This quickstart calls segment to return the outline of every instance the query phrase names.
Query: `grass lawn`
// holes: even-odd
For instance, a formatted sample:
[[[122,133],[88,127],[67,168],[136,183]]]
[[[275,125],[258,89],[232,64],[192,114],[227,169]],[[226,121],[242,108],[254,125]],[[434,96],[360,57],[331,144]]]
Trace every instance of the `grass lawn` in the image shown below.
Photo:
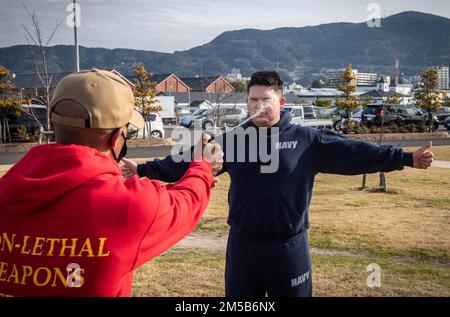
[[[450,296],[450,169],[432,168],[425,171],[405,168],[405,170],[386,174],[390,193],[378,192],[378,174],[368,175],[369,190],[360,191],[362,176],[345,176],[322,174],[317,175],[310,211],[311,228],[309,234],[312,247],[326,252],[313,253],[313,283],[315,296]],[[174,248],[146,264],[136,272],[133,295],[138,296],[223,296],[224,288],[223,278],[225,261],[224,252]],[[219,184],[214,190],[210,204],[194,234],[226,236],[228,229],[226,222],[229,175],[221,175]],[[377,263],[381,269],[381,288],[369,288],[365,282],[370,273],[365,270],[370,263]],[[433,148],[436,160],[450,160],[450,146]]]
[[[428,263],[409,259],[374,257],[332,256],[313,255],[313,296],[450,296],[450,275],[448,265],[432,265]],[[133,286],[133,296],[224,296],[224,278],[225,256],[223,252],[204,252],[172,249],[144,265],[136,271]],[[368,275],[365,268],[372,263],[377,263],[381,269],[381,288],[368,288],[366,282]]]
[[[387,174],[389,193],[378,191],[378,174],[368,175],[368,190],[360,191],[362,176],[346,176],[319,174],[316,179],[310,211],[310,242],[313,249],[313,283],[315,296],[450,296],[450,169],[432,168],[425,170],[406,169]],[[224,276],[225,254],[223,250],[191,247],[174,247],[138,269],[135,275],[133,286],[133,296],[224,296]],[[228,229],[226,218],[228,209],[227,196],[229,181],[228,175],[222,175],[218,184],[214,190],[210,204],[193,236],[218,237],[225,241]],[[381,287],[372,289],[365,284],[369,273],[365,270],[370,263],[377,263],[381,269]],[[450,146],[432,147],[436,160],[450,160]],[[6,172],[9,166],[2,166],[0,170],[0,175]]]

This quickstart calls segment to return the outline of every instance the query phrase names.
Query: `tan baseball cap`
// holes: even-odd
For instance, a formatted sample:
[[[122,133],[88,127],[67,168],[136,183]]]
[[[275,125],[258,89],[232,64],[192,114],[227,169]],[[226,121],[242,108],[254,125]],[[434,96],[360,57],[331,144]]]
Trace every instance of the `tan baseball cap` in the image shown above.
[[[76,127],[85,128],[111,129],[123,127],[129,123],[140,129],[144,127],[144,119],[134,108],[134,95],[129,85],[119,76],[109,71],[96,69],[86,71],[71,74],[62,79],[57,86],[50,104],[50,122]],[[86,110],[89,115],[89,119],[82,119],[64,116],[64,113],[55,113],[54,108],[60,100],[72,100],[78,103]]]

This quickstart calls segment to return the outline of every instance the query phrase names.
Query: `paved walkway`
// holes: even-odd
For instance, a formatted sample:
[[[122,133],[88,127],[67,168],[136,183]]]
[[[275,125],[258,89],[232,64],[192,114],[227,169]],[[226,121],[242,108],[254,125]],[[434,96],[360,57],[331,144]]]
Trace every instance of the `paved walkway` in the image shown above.
[[[443,168],[449,168],[450,170],[450,161],[446,161],[434,160],[432,164],[432,167]],[[5,172],[14,165],[10,164],[0,164],[0,176],[2,175],[1,172]],[[135,160],[139,162],[149,160],[149,158],[132,158]]]
[[[446,168],[450,168],[450,161],[444,161],[434,160],[432,164],[432,167]]]
[[[211,252],[226,252],[227,236],[218,236],[213,233],[209,234],[195,232],[189,235],[179,242],[172,248],[175,250],[191,250]],[[341,250],[315,247],[311,247],[311,254],[326,257],[342,257],[365,258],[376,257],[376,255],[372,254],[368,251],[360,251],[360,252],[349,250]],[[428,259],[419,258],[412,256],[400,255],[390,257],[392,260],[400,262],[412,262],[429,263],[436,267],[450,268],[450,262],[446,261],[441,261],[437,259],[428,258]]]

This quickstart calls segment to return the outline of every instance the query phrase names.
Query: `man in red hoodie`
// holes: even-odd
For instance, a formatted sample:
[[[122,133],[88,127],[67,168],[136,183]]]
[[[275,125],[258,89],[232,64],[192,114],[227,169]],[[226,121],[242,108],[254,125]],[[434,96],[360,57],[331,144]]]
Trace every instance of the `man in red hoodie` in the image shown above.
[[[37,146],[29,150],[27,154],[0,179],[0,296],[130,296],[134,269],[172,246],[192,231],[208,204],[213,180],[213,172],[221,169],[222,153],[219,146],[207,144],[204,153],[193,161],[182,179],[174,185],[161,186],[158,182],[136,177],[124,180],[118,163],[126,152],[126,139],[128,123],[142,129],[144,120],[134,109],[134,99],[132,91],[125,81],[109,71],[94,70],[70,74],[58,84],[50,105],[50,119],[55,131],[57,144]]]

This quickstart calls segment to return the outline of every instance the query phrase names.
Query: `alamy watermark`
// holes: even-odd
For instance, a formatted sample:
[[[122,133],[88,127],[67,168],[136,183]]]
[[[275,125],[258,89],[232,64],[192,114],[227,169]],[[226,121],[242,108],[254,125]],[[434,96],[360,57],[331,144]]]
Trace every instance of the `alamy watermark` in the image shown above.
[[[77,263],[71,263],[67,265],[66,269],[68,273],[66,282],[68,288],[78,288],[82,286],[84,280],[82,276],[83,269],[81,269],[80,265]]]
[[[367,272],[371,272],[367,278],[366,283],[369,288],[376,288],[374,287],[380,288],[381,286],[381,267],[376,263],[372,263],[367,266],[366,270]]]
[[[377,27],[381,27],[381,7],[379,4],[375,3],[369,3],[366,8],[366,11],[370,13],[367,19],[366,23],[369,28]]]
[[[67,26],[73,28],[74,26],[79,27],[81,26],[81,8],[79,4],[69,3],[66,8],[66,12],[69,12],[68,17],[67,15],[66,22]]]
[[[294,150],[297,144],[283,142],[279,142],[279,127],[263,128],[257,128],[253,126],[248,127],[237,127],[232,129],[216,138],[217,142],[221,145],[225,154],[224,161],[228,163],[234,162],[238,163],[242,162],[249,163],[260,163],[260,173],[274,173],[278,171],[280,163],[279,157],[280,155],[280,150]],[[181,128],[172,131],[171,138],[179,141],[173,146],[171,151],[172,159],[176,162],[190,162],[192,159],[192,147],[194,146],[194,157],[198,157],[202,148],[194,145],[200,144],[203,136],[205,132],[200,129],[195,128],[193,131],[186,128]]]

